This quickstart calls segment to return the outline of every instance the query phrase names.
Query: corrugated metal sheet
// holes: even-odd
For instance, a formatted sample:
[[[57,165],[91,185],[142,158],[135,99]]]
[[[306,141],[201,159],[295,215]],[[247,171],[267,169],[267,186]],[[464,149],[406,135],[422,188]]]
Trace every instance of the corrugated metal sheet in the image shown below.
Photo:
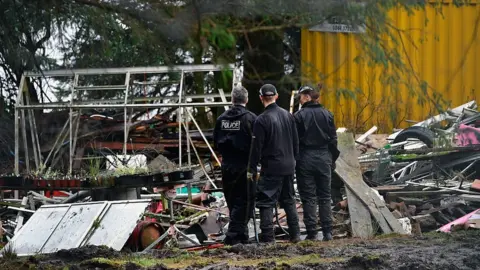
[[[410,125],[404,120],[421,121],[431,115],[436,115],[438,111],[431,102],[423,106],[419,105],[417,96],[413,96],[405,85],[396,90],[383,85],[378,78],[381,74],[389,71],[379,66],[370,67],[365,63],[353,61],[356,57],[364,54],[358,40],[358,34],[311,31],[302,29],[302,74],[305,82],[323,82],[325,87],[321,102],[335,114],[337,125],[364,131],[376,124],[383,132],[391,132],[392,127],[406,127]],[[412,76],[403,76],[402,80],[413,82],[425,80],[430,87],[430,95],[433,91],[439,93],[455,107],[479,97],[475,89],[480,88],[480,74],[477,74],[480,63],[480,43],[477,36],[479,30],[475,26],[480,17],[480,5],[474,4],[457,7],[450,1],[444,1],[441,13],[436,11],[434,6],[429,5],[423,10],[419,10],[410,16],[402,9],[394,9],[389,14],[396,28],[400,30],[403,42],[401,55],[404,63],[412,67],[418,77]],[[349,93],[341,89],[361,89],[355,100],[346,97]],[[397,121],[392,122],[391,111],[396,111]]]

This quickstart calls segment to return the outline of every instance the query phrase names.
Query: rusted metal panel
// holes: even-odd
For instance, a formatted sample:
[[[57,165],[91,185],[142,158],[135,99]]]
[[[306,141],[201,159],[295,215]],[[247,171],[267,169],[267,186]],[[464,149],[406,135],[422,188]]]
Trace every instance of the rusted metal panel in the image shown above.
[[[317,31],[302,29],[302,75],[305,83],[323,82],[324,86],[321,102],[335,114],[337,126],[345,126],[359,131],[364,131],[375,125],[379,127],[380,132],[391,132],[393,127],[403,128],[410,125],[404,120],[420,121],[438,113],[432,102],[419,106],[417,95],[413,95],[407,87],[402,85],[396,90],[381,83],[379,76],[389,71],[379,65],[371,67],[365,61],[355,61],[356,57],[366,55],[358,39],[360,33],[337,33]],[[450,1],[443,1],[440,12],[431,4],[409,16],[407,12],[398,8],[390,11],[393,26],[398,30],[398,39],[404,41],[398,48],[404,63],[412,69],[417,76],[402,75],[401,80],[408,82],[423,81],[428,82],[430,98],[436,92],[452,103],[449,107],[455,107],[479,97],[480,77],[476,74],[479,69],[480,43],[476,32],[480,10],[480,6],[474,1],[470,4],[458,7]],[[361,90],[356,96],[356,100],[344,96],[349,96],[341,89]],[[396,122],[392,121],[392,112],[396,114]]]

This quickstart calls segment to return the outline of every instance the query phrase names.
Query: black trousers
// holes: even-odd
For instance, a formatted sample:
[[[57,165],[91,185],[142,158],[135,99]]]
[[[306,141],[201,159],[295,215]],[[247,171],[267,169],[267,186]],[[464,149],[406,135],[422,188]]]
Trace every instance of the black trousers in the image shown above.
[[[262,174],[258,183],[257,190],[256,206],[260,209],[260,228],[262,232],[262,242],[269,242],[274,241],[273,220],[273,211],[279,201],[280,207],[284,209],[286,213],[290,237],[299,236],[300,233],[298,215],[296,207],[295,194],[293,183],[293,175],[268,175]]]
[[[226,200],[229,211],[230,220],[225,242],[228,244],[233,244],[248,241],[248,229],[247,224],[253,210],[255,191],[254,183],[248,183],[247,174],[246,169],[226,168],[222,168],[222,178],[224,195]]]
[[[328,150],[318,150],[314,151],[309,151],[300,154],[300,158],[297,162],[296,173],[298,189],[303,206],[304,221],[307,231],[312,232],[316,230],[317,218],[316,211],[318,202],[318,204],[320,219],[323,231],[331,231],[332,223],[331,200],[331,179],[332,169],[331,165],[332,161],[331,155]]]

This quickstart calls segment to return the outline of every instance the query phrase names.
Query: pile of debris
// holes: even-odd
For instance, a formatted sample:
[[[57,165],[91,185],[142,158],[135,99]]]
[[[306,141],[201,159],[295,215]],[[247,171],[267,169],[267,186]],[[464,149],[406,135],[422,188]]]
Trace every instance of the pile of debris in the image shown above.
[[[480,113],[474,100],[463,105],[426,120],[406,129],[397,132],[387,137],[383,147],[372,147],[368,139],[369,135],[376,131],[376,126],[357,139],[357,145],[363,153],[358,159],[361,166],[364,181],[381,195],[389,208],[397,219],[408,218],[415,232],[419,228],[424,232],[438,229],[480,208],[480,162]],[[345,208],[347,202],[340,202],[335,209]],[[370,148],[367,152],[364,148]]]
[[[350,236],[368,238],[380,233],[416,234],[436,230],[447,232],[453,230],[475,227],[479,228],[480,186],[478,171],[480,153],[480,117],[476,103],[472,101],[380,140],[384,144],[372,146],[372,139],[376,127],[356,138],[341,127],[337,132],[341,155],[337,161],[332,188],[336,224],[334,228],[335,238]],[[175,182],[157,182],[155,188],[127,187],[111,187],[100,189],[91,188],[73,193],[63,191],[68,197],[47,197],[45,193],[29,191],[21,200],[4,199],[0,211],[2,235],[23,254],[50,253],[62,248],[75,248],[91,245],[106,245],[117,250],[126,249],[145,252],[149,250],[175,246],[192,249],[219,247],[228,223],[228,210],[222,193],[218,164],[197,157],[200,162],[190,178]],[[284,211],[280,208],[274,222],[277,226],[277,239],[287,238],[284,228],[286,221]],[[176,166],[169,158],[159,157],[153,161],[153,167]],[[65,230],[75,223],[76,232],[73,238],[64,239]],[[46,215],[51,215],[46,225],[38,226]],[[254,239],[253,220],[249,225],[250,236]],[[133,197],[118,198],[120,194],[134,194]],[[98,196],[102,193],[109,192],[116,196]],[[299,202],[297,206],[301,220],[302,208]],[[149,128],[155,128],[156,124],[149,123]],[[30,235],[44,235],[34,239]],[[162,140],[168,138],[164,133]],[[338,189],[344,189],[343,195]],[[182,191],[186,187],[188,192]],[[114,242],[113,235],[117,236]]]

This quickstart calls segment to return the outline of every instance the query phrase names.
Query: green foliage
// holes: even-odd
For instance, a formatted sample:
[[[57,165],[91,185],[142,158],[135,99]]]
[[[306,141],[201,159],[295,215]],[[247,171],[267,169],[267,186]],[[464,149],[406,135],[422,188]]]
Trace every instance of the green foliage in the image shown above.
[[[232,50],[236,45],[236,37],[230,32],[228,30],[226,25],[213,23],[209,24],[207,22],[202,28],[202,34],[209,42],[212,46],[219,50]]]
[[[13,242],[11,242],[6,246],[2,248],[1,252],[3,260],[8,261],[14,260],[18,257],[16,251],[15,253]]]
[[[48,167],[48,168],[43,165],[40,165],[37,169],[31,172],[31,175],[34,177],[43,179],[48,180],[57,180],[61,179],[65,177],[62,173],[50,167]]]
[[[88,172],[88,176],[94,178],[100,173],[102,161],[101,159],[93,157],[90,157],[89,162]]]

